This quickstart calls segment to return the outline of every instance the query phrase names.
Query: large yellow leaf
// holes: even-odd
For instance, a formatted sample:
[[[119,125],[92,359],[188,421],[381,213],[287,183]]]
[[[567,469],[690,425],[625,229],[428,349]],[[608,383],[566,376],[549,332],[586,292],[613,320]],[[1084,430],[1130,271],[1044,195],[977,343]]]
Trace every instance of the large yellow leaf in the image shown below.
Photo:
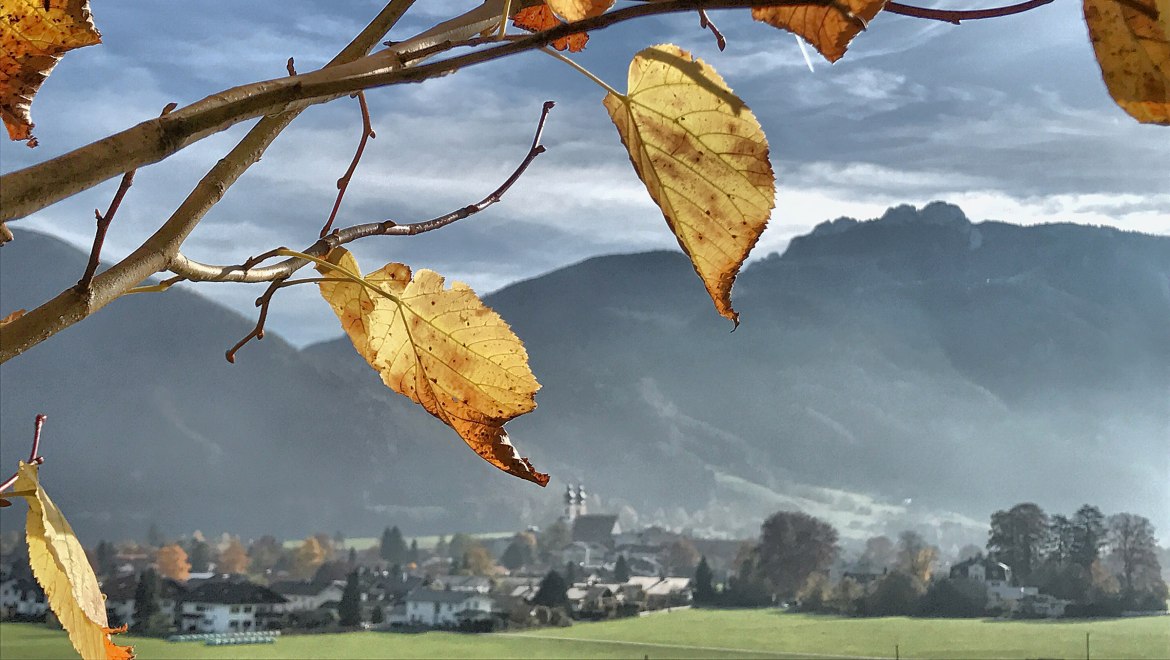
[[[714,69],[674,45],[658,45],[639,52],[630,64],[627,95],[608,94],[604,102],[638,173],[704,283],[719,313],[738,324],[738,313],[731,307],[730,292],[739,268],[764,229],[774,204],[775,179],[768,155],[768,145],[760,125],[743,101],[734,95]]]
[[[614,4],[615,0],[546,0],[546,4],[558,15],[570,22],[599,15],[605,12]]]
[[[413,275],[404,264],[391,263],[364,277],[380,294],[352,281],[320,282],[321,293],[334,310],[358,352],[379,372],[385,385],[419,403],[430,413],[456,430],[474,451],[501,470],[544,486],[549,479],[518,454],[503,427],[506,422],[535,408],[534,394],[540,387],[529,368],[524,345],[497,313],[486,307],[466,284],[456,282],[446,289],[441,275],[425,269]],[[328,261],[351,275],[361,277],[358,265],[352,254],[341,248],[329,253]],[[318,266],[318,270],[329,278],[338,276],[331,268]]]
[[[1170,125],[1170,3],[1165,0],[1084,0],[1084,15],[1102,74],[1110,94],[1122,109],[1140,122]]]
[[[803,38],[832,63],[844,55],[851,40],[862,31],[884,6],[886,0],[841,0],[837,3],[826,5],[795,5],[752,8],[752,15],[754,19],[794,33]]]
[[[0,114],[12,140],[29,140],[29,146],[35,146],[36,142],[31,133],[33,126],[29,112],[31,103],[40,86],[51,72],[63,53],[76,48],[100,43],[102,37],[93,24],[87,0],[4,0],[0,5]]]
[[[131,658],[132,648],[115,646],[111,640],[103,594],[83,548],[67,521],[39,484],[38,465],[21,463],[13,491],[25,495],[29,506],[26,527],[30,564],[35,577],[45,592],[50,607],[68,633],[71,642],[84,660]]]

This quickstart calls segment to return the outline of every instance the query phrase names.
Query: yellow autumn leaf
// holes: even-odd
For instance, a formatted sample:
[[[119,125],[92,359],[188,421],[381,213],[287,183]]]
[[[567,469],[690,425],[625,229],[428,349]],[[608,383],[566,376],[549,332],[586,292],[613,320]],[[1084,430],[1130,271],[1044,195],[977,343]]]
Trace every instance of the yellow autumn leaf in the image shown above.
[[[605,12],[614,4],[615,0],[546,0],[547,6],[558,15],[569,22],[580,20],[599,15]]]
[[[1084,0],[1083,11],[1100,68],[1109,93],[1122,109],[1140,122],[1170,125],[1170,3],[1165,0]]]
[[[540,387],[529,368],[525,347],[497,313],[485,306],[467,285],[456,282],[445,288],[443,277],[427,269],[413,274],[404,264],[391,263],[365,277],[368,287],[350,280],[319,282],[322,295],[330,304],[359,354],[378,372],[388,387],[422,405],[428,412],[454,429],[477,454],[503,471],[544,486],[549,476],[536,471],[526,458],[519,456],[503,427],[506,422],[535,408],[534,394]],[[351,252],[338,248],[329,253],[327,261],[354,277],[361,277],[359,267]],[[318,265],[318,270],[327,277],[337,278],[335,269]]]
[[[76,48],[100,43],[102,37],[92,22],[88,0],[4,0],[0,5],[0,115],[12,140],[27,140],[30,146],[36,146],[36,141],[31,132],[33,125],[30,114],[30,105],[40,86],[49,75],[63,53]]]
[[[841,0],[831,4],[774,6],[752,8],[752,15],[754,19],[794,33],[801,37],[831,62],[836,62],[844,55],[851,40],[862,31],[884,6],[886,0]]]
[[[731,307],[730,292],[740,267],[764,229],[774,204],[775,184],[766,138],[756,118],[712,67],[672,44],[649,47],[636,55],[629,68],[628,92],[624,97],[609,93],[604,102],[638,173],[706,287],[719,313],[738,325],[738,313]]]
[[[29,505],[26,527],[30,563],[34,576],[45,592],[49,605],[67,632],[73,646],[85,660],[131,658],[132,648],[115,646],[111,640],[104,597],[84,550],[66,519],[39,484],[38,464],[26,464],[21,462],[13,492],[24,495]]]

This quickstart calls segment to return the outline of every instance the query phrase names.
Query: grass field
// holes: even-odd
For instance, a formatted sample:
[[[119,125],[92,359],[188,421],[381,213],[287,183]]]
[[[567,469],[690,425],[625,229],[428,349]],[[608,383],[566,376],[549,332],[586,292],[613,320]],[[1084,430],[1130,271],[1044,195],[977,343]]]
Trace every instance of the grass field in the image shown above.
[[[137,648],[138,658],[418,658],[689,658],[894,657],[896,645],[902,658],[1085,658],[1085,634],[1089,632],[1091,658],[1170,658],[1170,617],[1060,622],[1018,622],[897,618],[849,619],[760,611],[688,611],[655,614],[642,618],[495,635],[468,635],[448,633],[403,634],[368,632],[337,635],[284,636],[274,645],[209,647],[198,643],[175,643],[122,636]],[[5,660],[75,658],[63,633],[36,624],[0,624],[0,657]]]

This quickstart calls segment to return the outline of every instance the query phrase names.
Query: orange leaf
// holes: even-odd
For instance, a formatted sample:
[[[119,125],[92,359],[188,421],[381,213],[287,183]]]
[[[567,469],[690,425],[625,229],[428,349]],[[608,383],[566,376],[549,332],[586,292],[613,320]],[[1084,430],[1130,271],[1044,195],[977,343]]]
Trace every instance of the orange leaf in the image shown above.
[[[851,40],[862,31],[884,6],[886,0],[840,0],[830,5],[799,5],[752,8],[752,15],[754,19],[794,33],[803,38],[832,63],[843,57]]]
[[[35,147],[37,142],[31,131],[34,126],[30,116],[30,105],[40,86],[49,75],[63,53],[73,49],[100,43],[102,38],[93,23],[87,0],[5,0],[0,7],[0,115],[8,131],[11,140],[26,140],[29,147]]]
[[[1110,94],[1122,109],[1140,122],[1170,125],[1170,14],[1170,3],[1151,0],[1084,0],[1084,15],[1100,68]]]
[[[546,4],[558,15],[570,22],[599,15],[605,12],[614,4],[615,0],[546,0]]]
[[[342,271],[355,279],[319,282],[321,294],[330,304],[358,352],[379,372],[385,385],[419,404],[429,413],[454,429],[475,452],[502,471],[544,486],[550,479],[517,452],[504,428],[506,422],[535,408],[534,395],[540,386],[531,372],[523,344],[499,315],[484,305],[466,284],[455,282],[446,287],[444,278],[430,270],[414,272],[404,264],[390,263],[362,278],[355,258],[343,248],[336,248],[326,256],[335,269],[319,265],[317,269],[328,277]]]
[[[546,4],[524,8],[513,16],[513,26],[532,32],[544,31],[563,24]],[[556,39],[551,45],[558,51],[563,51],[567,49],[571,52],[579,52],[584,49],[589,37],[586,33],[579,33]]]

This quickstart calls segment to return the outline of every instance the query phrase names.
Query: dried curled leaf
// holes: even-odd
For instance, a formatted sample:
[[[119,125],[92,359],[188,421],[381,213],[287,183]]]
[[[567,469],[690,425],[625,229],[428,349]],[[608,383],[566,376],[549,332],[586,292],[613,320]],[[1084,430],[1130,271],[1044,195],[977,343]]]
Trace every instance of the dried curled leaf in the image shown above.
[[[549,479],[518,454],[503,427],[506,422],[535,408],[534,395],[540,386],[530,370],[524,345],[497,313],[484,305],[466,284],[455,282],[445,289],[443,277],[426,269],[414,274],[403,264],[391,263],[363,278],[381,294],[353,281],[320,282],[321,295],[329,302],[358,352],[377,370],[388,387],[422,405],[432,415],[452,427],[481,457],[507,473],[545,486]],[[351,253],[341,248],[329,252],[328,261],[351,275],[361,277],[358,265]],[[328,277],[337,277],[335,270],[318,265],[318,270]]]
[[[605,12],[614,4],[615,0],[546,0],[546,4],[554,12],[565,20],[571,22],[599,15]]]
[[[1150,0],[1084,0],[1084,14],[1099,65],[1110,94],[1122,109],[1140,122],[1170,125],[1170,2]]]
[[[29,507],[26,528],[30,564],[35,577],[45,592],[50,607],[68,633],[69,639],[84,660],[102,659],[119,660],[132,658],[132,648],[114,645],[109,635],[115,630],[109,628],[104,598],[84,550],[67,521],[39,484],[37,464],[25,464],[21,462],[14,491],[26,496]]]
[[[513,26],[532,32],[540,32],[563,24],[554,14],[547,4],[541,4],[522,9],[513,16]],[[589,38],[586,33],[578,33],[554,40],[551,45],[558,51],[580,52],[584,49]]]
[[[20,318],[26,314],[26,309],[19,309],[10,313],[1,319],[0,320],[0,328]]]
[[[803,38],[831,62],[835,62],[843,56],[853,38],[862,31],[884,6],[886,0],[838,0],[830,4],[757,7],[751,10],[754,19],[794,33]]]
[[[30,105],[40,86],[49,75],[63,53],[73,49],[100,43],[102,38],[93,23],[87,0],[5,0],[0,5],[0,115],[8,131],[11,140],[27,140],[30,147],[36,147],[36,141],[31,132],[34,125],[31,120]]]
[[[738,324],[738,313],[731,307],[730,292],[740,267],[764,229],[774,204],[775,182],[766,139],[757,119],[712,67],[672,44],[649,47],[636,55],[629,68],[629,90],[625,96],[607,95],[604,102],[638,173],[706,287],[720,314]]]

